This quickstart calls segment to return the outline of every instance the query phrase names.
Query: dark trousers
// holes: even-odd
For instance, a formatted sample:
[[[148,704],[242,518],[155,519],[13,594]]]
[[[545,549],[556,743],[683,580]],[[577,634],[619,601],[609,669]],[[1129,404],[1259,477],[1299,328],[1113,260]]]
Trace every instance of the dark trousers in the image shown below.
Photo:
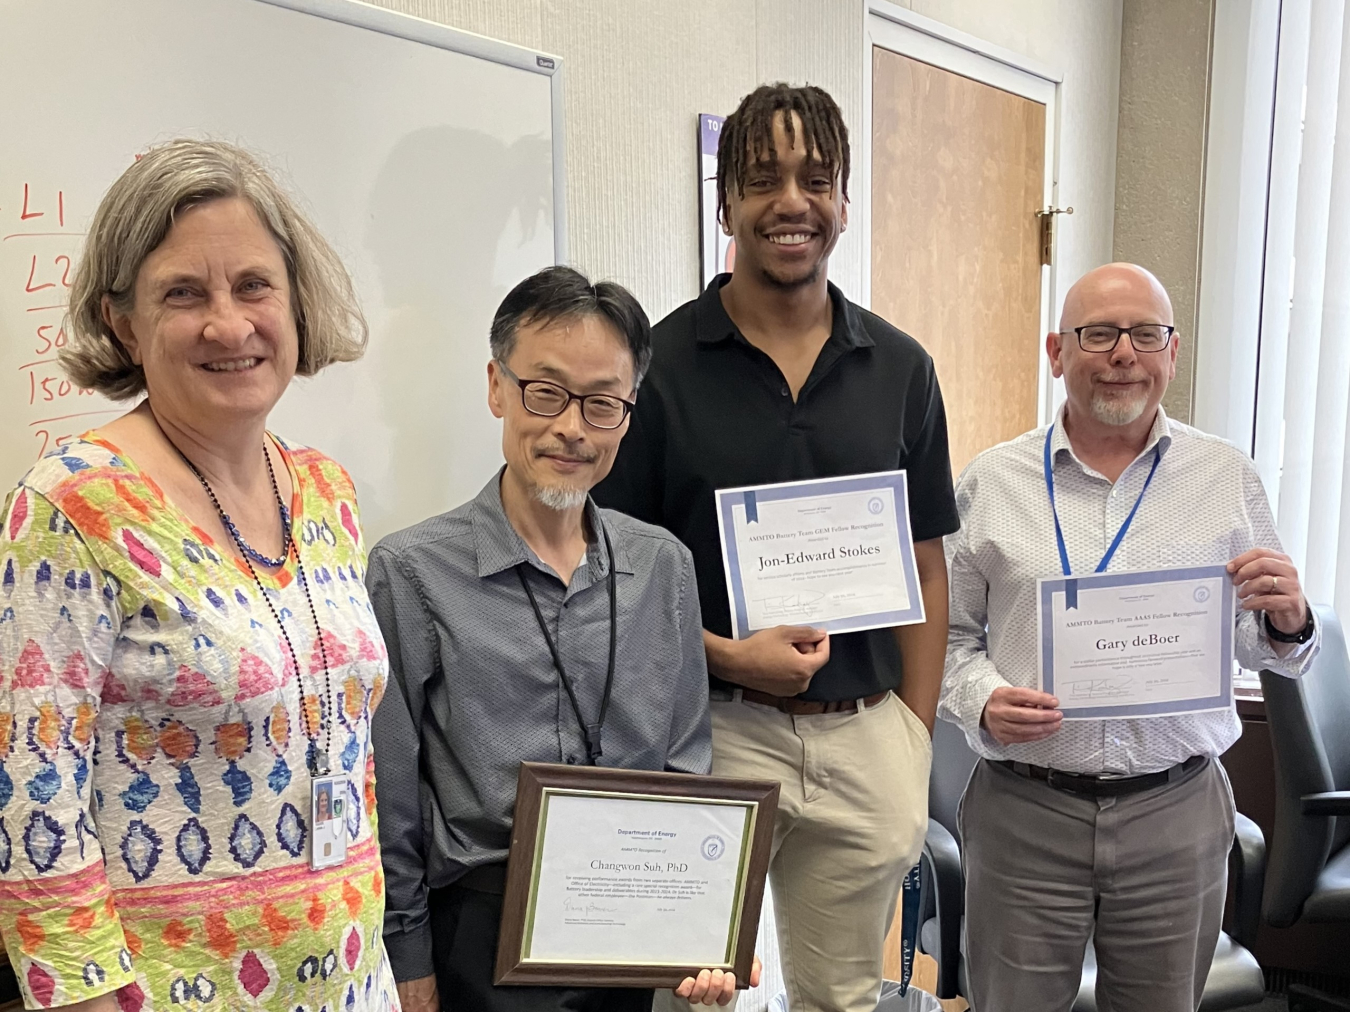
[[[653,994],[651,989],[494,986],[492,982],[495,967],[503,896],[457,885],[429,891],[429,910],[433,939],[433,956],[441,1006],[444,1012],[651,1012]]]

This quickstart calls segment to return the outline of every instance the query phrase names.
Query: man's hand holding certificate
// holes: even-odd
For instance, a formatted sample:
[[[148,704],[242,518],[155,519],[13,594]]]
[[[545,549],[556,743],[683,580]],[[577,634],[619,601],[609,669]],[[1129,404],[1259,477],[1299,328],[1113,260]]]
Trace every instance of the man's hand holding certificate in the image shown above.
[[[923,622],[924,614],[914,559],[904,471],[717,491],[717,508],[735,639],[743,639],[758,631],[786,625],[810,626],[829,632],[846,632]]]

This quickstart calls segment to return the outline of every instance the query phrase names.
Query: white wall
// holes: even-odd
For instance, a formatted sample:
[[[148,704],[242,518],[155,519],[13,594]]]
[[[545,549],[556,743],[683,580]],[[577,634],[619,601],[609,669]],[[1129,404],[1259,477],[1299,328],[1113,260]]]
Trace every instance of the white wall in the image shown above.
[[[566,60],[569,255],[578,268],[630,285],[655,320],[699,292],[696,113],[728,113],[757,83],[781,79],[824,86],[838,101],[854,136],[867,127],[861,121],[864,78],[862,0],[422,0],[374,0],[383,6],[560,55]],[[1121,0],[901,0],[915,11],[1062,70],[1064,79],[1060,194],[1076,213],[1060,223],[1061,293],[1071,280],[1111,256],[1121,20]],[[844,234],[830,273],[851,296],[858,293],[864,261],[856,228]]]

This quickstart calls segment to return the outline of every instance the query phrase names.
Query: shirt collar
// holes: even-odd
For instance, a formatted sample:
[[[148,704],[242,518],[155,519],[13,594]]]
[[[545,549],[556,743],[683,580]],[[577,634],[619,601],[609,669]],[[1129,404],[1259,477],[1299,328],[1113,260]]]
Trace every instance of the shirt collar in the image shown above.
[[[1172,442],[1172,424],[1161,405],[1159,405],[1146,445],[1140,454],[1141,458],[1149,453],[1157,446],[1160,456],[1165,456]],[[1067,452],[1074,460],[1078,460],[1072,449],[1064,424],[1064,416],[1067,405],[1067,401],[1061,405],[1056,414],[1051,442],[1052,457],[1058,462],[1061,452]]]
[[[525,562],[544,572],[552,572],[527,545],[511,524],[505,513],[501,498],[500,483],[506,467],[499,470],[474,499],[470,513],[479,577],[484,579]],[[614,552],[616,573],[633,574],[632,565],[616,526],[606,521],[602,512],[588,494],[585,506],[585,516],[588,530],[594,532],[602,529],[608,532]],[[587,563],[595,580],[608,577],[609,564],[602,538],[587,543]]]
[[[695,304],[695,336],[700,344],[714,344],[729,340],[737,340],[748,343],[727,313],[720,295],[720,290],[733,276],[724,272],[713,279]],[[833,315],[830,341],[841,343],[845,350],[874,346],[875,342],[863,325],[860,311],[832,282],[826,282],[833,308]]]

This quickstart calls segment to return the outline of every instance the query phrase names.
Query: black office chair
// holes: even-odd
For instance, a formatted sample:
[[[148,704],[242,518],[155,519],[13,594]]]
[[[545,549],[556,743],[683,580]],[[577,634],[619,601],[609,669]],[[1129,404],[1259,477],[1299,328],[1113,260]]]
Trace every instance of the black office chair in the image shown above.
[[[1350,922],[1350,657],[1341,625],[1331,608],[1319,606],[1314,608],[1322,637],[1320,651],[1308,672],[1301,679],[1290,679],[1266,670],[1260,674],[1275,759],[1276,812],[1263,900],[1264,919],[1274,927],[1288,927],[1300,920],[1311,922]],[[1305,990],[1299,996],[1308,1008],[1345,1009],[1346,1002],[1334,1003]]]
[[[963,946],[964,887],[955,810],[977,757],[968,747],[961,729],[939,720],[934,735],[933,773],[930,783],[930,821],[921,861],[923,872],[923,918],[918,948],[938,961],[938,997],[947,998],[968,994]],[[1235,843],[1230,856],[1230,874],[1234,879],[1234,934],[1221,933],[1200,1006],[1201,1012],[1220,1012],[1262,1002],[1265,994],[1262,970],[1247,948],[1254,940],[1259,920],[1265,844],[1257,824],[1239,813]],[[1091,940],[1085,952],[1083,976],[1072,1012],[1096,1012],[1096,960]]]

